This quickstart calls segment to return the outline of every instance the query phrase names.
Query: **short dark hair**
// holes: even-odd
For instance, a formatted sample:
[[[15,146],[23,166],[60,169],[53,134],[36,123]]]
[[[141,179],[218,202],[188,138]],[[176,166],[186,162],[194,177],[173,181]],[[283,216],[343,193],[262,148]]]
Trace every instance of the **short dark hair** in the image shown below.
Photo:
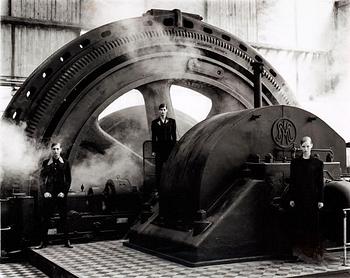
[[[51,149],[56,146],[59,145],[59,147],[61,147],[61,143],[59,142],[53,142],[51,145]]]
[[[167,110],[167,105],[165,103],[161,103],[159,106],[159,110],[163,108],[166,108]]]

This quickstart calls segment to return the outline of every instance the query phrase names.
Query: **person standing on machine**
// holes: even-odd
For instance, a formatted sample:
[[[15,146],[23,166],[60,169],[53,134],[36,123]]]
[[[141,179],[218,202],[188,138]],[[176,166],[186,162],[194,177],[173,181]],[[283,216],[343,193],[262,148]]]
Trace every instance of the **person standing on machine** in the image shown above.
[[[159,117],[152,121],[151,129],[152,133],[152,156],[155,156],[156,172],[156,188],[159,193],[159,188],[162,168],[164,163],[166,162],[176,142],[176,122],[174,119],[167,117],[167,112],[168,112],[166,104],[163,103],[159,105]]]

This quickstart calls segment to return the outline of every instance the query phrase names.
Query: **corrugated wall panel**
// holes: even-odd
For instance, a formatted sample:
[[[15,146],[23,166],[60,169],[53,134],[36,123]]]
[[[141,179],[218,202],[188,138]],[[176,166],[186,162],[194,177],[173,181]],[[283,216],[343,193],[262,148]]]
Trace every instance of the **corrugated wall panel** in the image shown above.
[[[330,76],[328,71],[329,67],[329,61],[330,57],[328,53],[318,53],[298,52],[282,50],[278,50],[259,47],[257,50],[272,64],[285,79],[293,91],[300,102],[304,101],[328,91],[330,85],[329,80]]]
[[[35,11],[34,4],[35,6],[35,1],[31,0],[27,0],[29,1],[18,1],[16,2],[21,2],[21,5],[19,10],[18,11],[20,14],[21,12],[21,17],[31,18],[35,18]],[[13,6],[13,0],[12,2],[12,8]]]
[[[0,74],[3,75],[10,76],[11,74],[11,60],[12,56],[11,45],[11,39],[10,41],[11,35],[11,25],[9,24],[3,24],[2,22],[1,27],[1,72]]]
[[[223,29],[236,35],[244,40],[253,42],[257,42],[257,0],[209,0],[207,2],[208,11],[207,12],[207,21],[211,24],[218,26]]]
[[[8,1],[10,0],[1,0],[0,3],[0,15],[3,16],[8,16],[9,14],[9,3]]]
[[[80,24],[81,18],[81,0],[11,0],[11,16],[18,17],[28,18],[41,20],[45,20],[56,21],[71,24]]]
[[[73,39],[77,36],[76,32],[68,29],[57,32],[57,29],[53,28],[46,28],[18,26],[15,29],[15,50],[14,73],[15,76],[27,76],[40,64],[55,51],[65,44]]]
[[[327,91],[329,86],[329,56],[327,52],[330,48],[332,25],[332,0],[310,0],[307,4],[302,0],[208,0],[208,22],[232,33],[244,40],[257,46],[259,51],[284,77],[298,98],[307,98]]]
[[[278,1],[274,0],[275,1],[257,1],[257,9],[258,13],[257,16],[258,20],[257,24],[259,29],[258,32],[258,36],[255,41],[255,42],[273,45],[280,47],[293,48],[297,47],[296,20],[296,0],[282,0]]]
[[[19,17],[24,17],[24,15],[22,13],[22,1],[19,1],[11,0],[10,9],[10,14],[8,15]]]
[[[332,13],[334,4],[333,0],[325,0],[321,1],[313,0],[306,1],[302,0],[270,0],[266,1],[258,0],[207,0],[208,12],[208,22],[226,30],[249,42],[268,44],[288,48],[296,48],[321,50],[328,51],[332,40],[328,35],[331,31],[333,18]]]
[[[57,28],[46,26],[40,26],[36,25],[34,20],[32,25],[30,19],[40,20],[49,24],[52,22],[58,22],[69,25],[80,25],[81,21],[81,0],[2,0],[7,2],[7,7],[11,10],[9,15],[15,17],[28,19],[28,21],[19,24],[17,23],[8,24],[2,23],[2,46],[1,75],[26,77],[41,63],[49,56],[59,48],[79,35],[79,30],[61,26]]]

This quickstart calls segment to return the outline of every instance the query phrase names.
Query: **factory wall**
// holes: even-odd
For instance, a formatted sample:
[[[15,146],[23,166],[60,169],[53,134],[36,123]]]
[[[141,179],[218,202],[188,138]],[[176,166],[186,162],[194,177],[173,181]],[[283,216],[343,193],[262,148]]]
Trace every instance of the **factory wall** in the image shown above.
[[[26,77],[42,62],[56,50],[80,34],[79,26],[81,17],[80,12],[80,0],[63,1],[47,0],[32,0],[22,1],[14,0],[8,1],[2,0],[7,4],[2,6],[2,19],[1,23],[2,41],[1,47],[2,51],[1,75],[9,76]]]
[[[218,26],[244,39],[256,48],[266,59],[272,63],[287,81],[300,101],[328,90],[330,80],[328,74],[329,68],[329,51],[332,47],[334,23],[334,1],[330,0],[317,1],[313,0],[306,1],[296,0],[272,0],[268,1],[254,0],[239,0],[235,1],[225,0],[208,0],[208,22]],[[223,15],[218,18],[218,14]]]

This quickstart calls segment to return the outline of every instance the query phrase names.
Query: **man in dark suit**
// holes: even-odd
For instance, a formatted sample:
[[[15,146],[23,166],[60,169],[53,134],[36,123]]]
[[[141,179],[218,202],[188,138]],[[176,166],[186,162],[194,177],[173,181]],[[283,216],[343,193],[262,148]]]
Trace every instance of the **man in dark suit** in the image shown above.
[[[50,218],[56,207],[59,213],[61,227],[64,234],[64,246],[72,249],[72,247],[68,238],[67,219],[67,196],[71,183],[71,171],[69,162],[61,157],[62,148],[60,143],[53,143],[51,146],[51,157],[43,162],[40,174],[41,182],[41,191],[43,194],[42,225],[41,230],[41,244],[37,249],[45,248],[48,242],[47,237]]]
[[[323,162],[311,155],[311,151],[313,144],[310,137],[306,136],[301,139],[300,148],[302,151],[302,156],[298,157],[291,161],[290,168],[290,205],[294,211],[293,241],[294,247],[294,252],[300,259],[308,261],[317,260],[321,260],[323,255],[322,240],[320,226],[320,211],[323,207],[324,191]]]
[[[159,117],[152,121],[151,129],[152,131],[152,155],[155,156],[156,164],[156,182],[157,190],[159,191],[160,178],[163,165],[167,160],[176,142],[176,120],[167,117],[167,112],[168,112],[166,104],[163,103],[159,105]]]

